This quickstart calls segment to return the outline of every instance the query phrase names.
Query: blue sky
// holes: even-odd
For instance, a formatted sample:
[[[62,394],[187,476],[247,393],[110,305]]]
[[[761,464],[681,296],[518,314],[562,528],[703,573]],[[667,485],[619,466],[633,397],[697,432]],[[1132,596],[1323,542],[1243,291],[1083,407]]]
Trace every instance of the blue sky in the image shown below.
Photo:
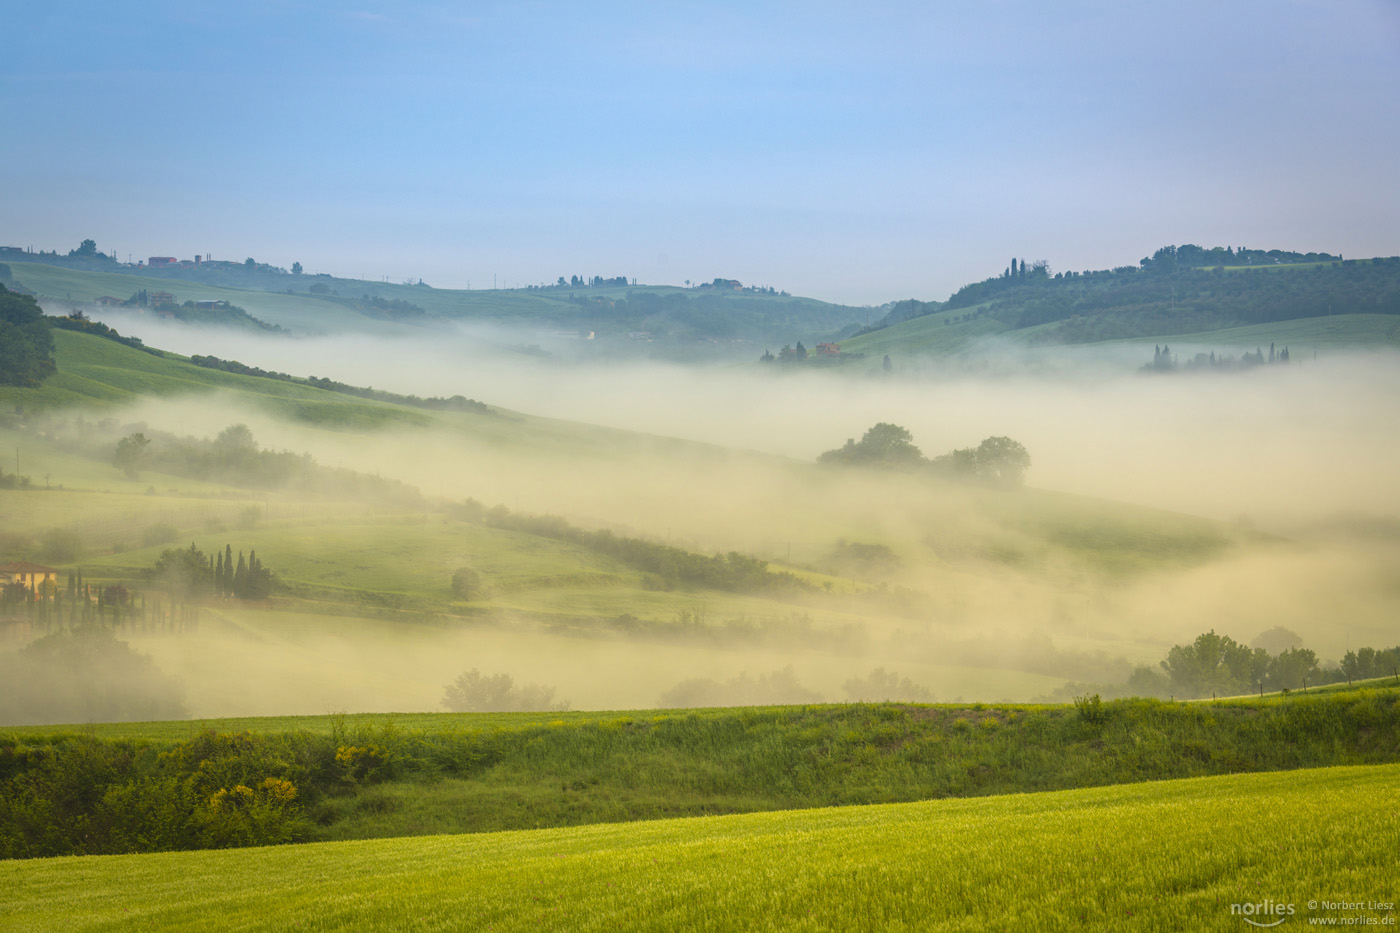
[[[86,236],[122,258],[203,253],[335,273],[465,288],[553,281],[557,275],[625,274],[651,284],[730,277],[833,300],[875,304],[904,297],[942,298],[962,284],[1000,272],[1012,256],[1047,260],[1055,271],[1127,264],[1168,243],[1324,250],[1355,256],[1400,254],[1400,10],[1395,0],[1056,3],[988,2],[842,5],[782,3],[138,3],[6,4],[6,55],[0,58],[1,243],[68,250]]]

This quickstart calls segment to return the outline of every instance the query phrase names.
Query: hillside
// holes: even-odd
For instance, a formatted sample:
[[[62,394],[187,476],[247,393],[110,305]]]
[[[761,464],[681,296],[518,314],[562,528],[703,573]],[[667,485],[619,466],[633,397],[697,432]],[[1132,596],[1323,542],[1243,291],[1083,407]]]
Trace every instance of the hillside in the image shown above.
[[[462,290],[270,272],[245,272],[241,269],[135,270],[115,263],[66,266],[11,260],[8,279],[44,298],[86,307],[102,295],[124,299],[142,290],[174,292],[177,300],[222,300],[247,310],[254,317],[299,333],[391,332],[409,328],[443,327],[455,322],[490,323],[591,338],[605,348],[594,352],[645,352],[689,348],[692,355],[707,346],[709,355],[728,353],[725,345],[811,339],[863,319],[864,310],[757,288],[605,285]]]
[[[84,741],[68,727],[0,730],[0,760],[11,761],[0,781],[0,825],[27,826],[25,813],[43,810],[52,818],[47,833],[19,832],[0,840],[0,858],[164,850],[275,842],[492,831],[683,816],[1047,791],[1207,775],[1400,762],[1400,724],[1395,677],[1318,692],[1190,704],[1138,699],[1058,706],[857,704],[694,710],[643,710],[624,713],[468,714],[288,718],[243,721],[243,733],[215,733],[211,723],[156,723],[94,727]],[[250,789],[285,780],[298,790],[263,826],[248,826],[245,839],[199,823],[206,796],[234,780]],[[159,789],[168,795],[160,823],[138,808],[105,824],[90,801],[119,794],[138,801]],[[56,769],[94,776],[78,789],[52,777]],[[210,772],[224,775],[225,784],[208,785]],[[203,794],[171,791],[205,784]]]
[[[196,715],[432,708],[474,651],[502,658],[504,645],[528,641],[532,662],[505,670],[558,687],[560,698],[593,708],[649,704],[687,678],[725,684],[744,672],[756,678],[793,665],[787,697],[841,698],[843,683],[884,665],[946,697],[1029,699],[1073,681],[1109,682],[1126,678],[1131,663],[1156,662],[1169,639],[1193,638],[1192,618],[1160,617],[1133,593],[1249,556],[1284,557],[1288,548],[1211,520],[1030,488],[1008,491],[925,476],[826,470],[809,463],[484,407],[485,411],[428,409],[198,366],[85,334],[57,331],[58,372],[39,389],[0,389],[0,443],[18,453],[29,487],[5,490],[4,558],[44,561],[96,584],[147,593],[146,573],[168,547],[193,545],[204,554],[254,548],[281,583],[268,606],[216,599],[203,607],[199,638],[133,629],[142,649],[189,678]],[[728,589],[679,573],[683,553],[707,559],[732,552],[765,561],[781,587]],[[250,694],[233,676],[238,664],[262,665],[251,645],[269,640],[287,647],[285,676]],[[1242,635],[1285,621],[1312,639],[1322,627],[1304,599],[1293,610],[1244,612],[1234,630]],[[118,444],[138,430],[152,443],[132,476],[114,463]],[[472,567],[484,585],[466,596],[453,591],[453,573]],[[221,451],[217,435],[248,424],[247,447]],[[345,683],[345,665],[373,673],[363,690]],[[1036,635],[1009,648],[1003,635],[1009,625]],[[636,670],[630,661],[643,646],[654,662]],[[1355,636],[1379,644],[1383,635],[1359,624]],[[338,641],[347,655],[316,650],[325,638]]]
[[[1285,342],[1295,347],[1394,346],[1400,339],[1400,258],[1234,266],[1142,265],[1095,272],[1048,274],[1042,266],[966,286],[944,303],[903,302],[896,306],[876,327],[841,342],[842,353],[953,356],[985,350],[984,338],[996,336],[1002,346],[1034,348],[1119,341],[1166,342],[1239,350]]]

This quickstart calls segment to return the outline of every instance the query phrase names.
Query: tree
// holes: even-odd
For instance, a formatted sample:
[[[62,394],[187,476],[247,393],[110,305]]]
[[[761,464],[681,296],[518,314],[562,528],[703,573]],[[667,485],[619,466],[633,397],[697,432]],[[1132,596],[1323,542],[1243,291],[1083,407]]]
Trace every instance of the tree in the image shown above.
[[[177,681],[161,672],[149,656],[141,654],[100,626],[84,626],[74,630],[47,635],[16,651],[0,655],[0,680],[7,688],[0,692],[0,721],[13,724],[64,722],[144,721],[183,718],[187,713],[181,698],[182,689]],[[120,592],[112,597],[121,600]]]
[[[212,566],[207,556],[192,542],[188,549],[168,549],[162,552],[149,575],[158,583],[162,585],[173,595],[187,598],[208,592],[212,584]]]
[[[451,578],[451,587],[453,592],[459,599],[470,600],[479,596],[482,590],[482,577],[475,571],[466,567],[456,569]]]
[[[257,264],[255,260],[251,257],[245,258],[244,266],[249,270],[254,270]]]
[[[912,443],[912,435],[908,430],[895,424],[881,422],[867,430],[859,443],[850,438],[843,447],[825,452],[819,456],[818,462],[851,465],[863,465],[887,467],[915,466],[923,462],[923,456],[919,448]]]
[[[1268,653],[1276,655],[1302,645],[1302,637],[1292,630],[1282,626],[1275,626],[1263,632],[1250,643],[1252,647],[1265,649]]]
[[[1031,461],[1030,455],[1023,445],[1005,436],[997,436],[984,439],[976,450],[975,458],[978,473],[985,478],[1002,485],[1011,486],[1021,485],[1024,480],[1024,473],[1029,468]]]
[[[247,425],[241,423],[228,426],[218,434],[215,443],[216,447],[226,450],[257,450],[257,444],[251,431]]]
[[[0,284],[0,385],[36,387],[57,369],[53,358],[54,344],[50,328],[37,302],[33,297],[12,292]]]
[[[114,456],[114,464],[123,470],[127,478],[133,480],[139,479],[139,470],[149,460],[149,448],[151,441],[140,431],[124,438],[118,442]]]
[[[1316,677],[1318,670],[1316,654],[1310,649],[1295,647],[1281,653],[1273,659],[1269,667],[1268,682],[1271,687],[1278,689],[1298,689],[1306,686],[1308,681]]]
[[[69,258],[84,257],[94,257],[98,255],[95,241],[91,239],[84,239],[77,249],[70,251]]]
[[[272,573],[264,567],[254,551],[250,550],[248,563],[241,593],[238,597],[247,600],[261,600],[270,595],[274,582]]]
[[[1215,634],[1213,629],[1200,635],[1189,645],[1175,645],[1160,665],[1169,677],[1173,689],[1178,696],[1197,697],[1214,693],[1223,695],[1244,692],[1265,681],[1271,662],[1268,652],[1260,648],[1252,649],[1228,637]]]
[[[569,706],[568,702],[553,703],[555,688],[537,684],[515,685],[514,678],[507,674],[483,675],[475,668],[462,674],[452,683],[446,686],[442,705],[455,712],[494,712],[567,710]]]
[[[304,272],[302,265],[298,260],[291,265],[291,273],[294,275],[300,275]]]
[[[929,689],[882,667],[877,667],[866,678],[851,678],[842,685],[849,699],[854,702],[909,701],[918,702],[934,702],[934,695]]]
[[[1015,486],[1023,483],[1024,473],[1031,463],[1030,455],[1023,445],[1006,436],[985,438],[977,448],[956,449],[946,454],[933,458],[930,464],[935,470],[959,476],[971,477],[1005,486]]]

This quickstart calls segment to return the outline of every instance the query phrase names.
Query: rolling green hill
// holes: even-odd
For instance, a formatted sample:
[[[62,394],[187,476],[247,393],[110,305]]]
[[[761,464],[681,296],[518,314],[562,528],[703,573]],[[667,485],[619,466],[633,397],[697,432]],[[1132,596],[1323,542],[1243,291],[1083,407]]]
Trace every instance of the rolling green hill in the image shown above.
[[[1249,350],[1275,342],[1307,350],[1348,346],[1395,346],[1400,339],[1400,258],[1223,267],[1161,267],[1149,261],[1146,266],[1050,276],[1038,268],[1015,277],[1007,275],[967,286],[944,303],[902,302],[874,329],[841,342],[843,353],[946,356],[968,355],[986,351],[985,338],[996,336],[1000,347],[1039,347],[1092,344],[1108,341],[1166,342]]]
[[[258,274],[205,275],[192,271],[188,280],[155,270],[134,271],[115,265],[109,270],[74,268],[27,261],[8,263],[11,279],[40,296],[79,305],[105,295],[124,298],[142,289],[171,291],[178,301],[209,299],[226,300],[260,319],[300,333],[384,332],[463,321],[519,325],[570,334],[593,332],[598,339],[640,352],[661,345],[707,343],[719,352],[724,342],[809,339],[842,328],[863,316],[861,309],[756,289],[685,288],[662,286],[551,287],[522,289],[455,290],[325,277]]]
[[[1288,347],[1296,360],[1309,360],[1315,351],[1400,348],[1400,316],[1384,314],[1338,314],[1188,333],[1154,333],[1074,345],[1083,348],[1124,346],[1147,347],[1141,362],[1150,363],[1153,344],[1170,344],[1178,355],[1199,350],[1237,354],[1271,346]],[[840,342],[842,352],[865,354],[865,369],[877,368],[881,355],[888,354],[901,362],[914,355],[968,361],[987,353],[1003,353],[1012,348],[1028,353],[1047,348],[1042,337],[1054,324],[1014,330],[987,316],[961,320],[969,311],[941,312],[897,324]],[[989,338],[997,338],[994,345],[986,343]]]
[[[35,931],[143,928],[363,930],[734,930],[990,929],[1009,923],[1042,930],[1239,930],[1246,915],[1272,923],[1272,905],[1285,905],[1282,919],[1382,923],[1394,918],[1393,865],[1398,768],[1390,765],[1259,775],[1237,775],[1054,793],[815,810],[469,836],[446,836],[223,851],[29,860],[0,864],[10,922]]]
[[[167,398],[228,392],[279,415],[306,423],[367,427],[394,423],[425,424],[428,419],[420,412],[285,381],[257,378],[195,366],[176,354],[152,354],[92,335],[54,330],[55,356],[59,370],[38,388],[0,387],[0,406],[33,409],[83,405],[98,409],[130,404],[144,398]]]
[[[1166,647],[1198,635],[1193,615],[1169,613],[1154,589],[1207,587],[1211,567],[1303,560],[1299,546],[1192,516],[1028,488],[1005,490],[926,475],[820,469],[816,464],[499,410],[432,410],[325,390],[300,382],[222,372],[78,332],[56,332],[58,373],[37,389],[0,389],[0,447],[19,454],[27,488],[1,489],[0,560],[32,559],[165,602],[146,574],[167,547],[255,549],[282,584],[265,606],[218,599],[202,606],[203,634],[186,639],[127,614],[120,625],[163,665],[189,679],[195,714],[432,708],[472,651],[551,659],[543,672],[505,669],[559,687],[561,697],[586,706],[647,705],[688,677],[724,683],[743,673],[762,676],[791,664],[804,695],[839,699],[848,679],[887,666],[946,697],[1029,700],[1073,682],[1122,683],[1135,663],[1157,663]],[[1342,648],[1310,596],[1273,611],[1231,603],[1232,635],[1245,639],[1272,624],[1293,627],[1328,660]],[[672,561],[731,552],[756,558],[797,583],[747,589],[683,577]],[[283,644],[299,666],[254,695],[238,689],[225,641]],[[1389,552],[1380,547],[1352,565],[1375,568],[1335,597],[1389,606],[1395,595],[1383,585]],[[620,679],[553,661],[585,651],[603,665],[643,652],[668,659]],[[216,435],[240,422],[263,444],[238,471],[216,458]],[[139,430],[151,440],[150,459],[130,476],[113,463],[118,442]],[[314,646],[333,640],[372,691],[346,692],[344,671]],[[1350,634],[1380,646],[1382,614],[1357,617]],[[483,586],[466,596],[453,592],[452,575],[463,567],[480,574]],[[499,647],[529,642],[526,656]],[[433,653],[424,632],[448,647]],[[250,648],[239,663],[262,664]]]

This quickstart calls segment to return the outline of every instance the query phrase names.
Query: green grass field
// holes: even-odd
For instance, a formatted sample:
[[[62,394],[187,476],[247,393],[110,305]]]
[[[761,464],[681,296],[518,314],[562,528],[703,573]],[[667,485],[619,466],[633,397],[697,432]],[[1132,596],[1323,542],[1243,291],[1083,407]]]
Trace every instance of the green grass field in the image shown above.
[[[259,842],[371,838],[561,826],[658,818],[1047,791],[1211,775],[1395,762],[1400,759],[1400,688],[1390,678],[1327,691],[1210,702],[1110,701],[1092,716],[1068,705],[857,704],[599,712],[290,717],[94,726],[79,733],[66,726],[1,730],[0,822],[15,826],[0,850],[13,857],[204,848]],[[204,836],[197,819],[219,787],[258,787],[275,778],[297,787],[297,810],[282,812],[287,835]],[[344,748],[379,749],[372,775],[340,762]],[[38,834],[33,821],[41,812],[48,828]]]
[[[0,405],[46,408],[73,406],[108,409],[154,397],[165,398],[226,392],[257,405],[271,414],[298,421],[335,427],[374,428],[390,424],[428,424],[428,414],[415,409],[369,400],[286,381],[252,377],[195,366],[172,354],[160,357],[94,336],[59,330],[53,333],[58,371],[39,388],[0,387]]]
[[[1028,795],[677,820],[544,831],[351,842],[228,851],[0,862],[8,925],[29,930],[165,929],[238,930],[853,930],[1243,930],[1242,904],[1289,904],[1289,928],[1312,918],[1363,916],[1393,922],[1395,843],[1400,834],[1400,765],[1196,779]],[[1388,906],[1329,911],[1323,904],[1341,901]]]

